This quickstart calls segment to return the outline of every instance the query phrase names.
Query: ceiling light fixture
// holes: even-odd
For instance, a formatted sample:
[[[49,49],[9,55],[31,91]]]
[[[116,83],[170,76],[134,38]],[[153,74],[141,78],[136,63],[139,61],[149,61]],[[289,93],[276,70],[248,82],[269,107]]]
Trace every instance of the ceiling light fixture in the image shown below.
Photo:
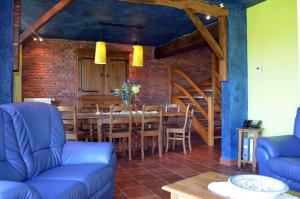
[[[210,20],[211,18],[211,16],[210,15],[206,15],[206,20]]]
[[[224,8],[224,3],[220,3],[220,7],[223,8]]]
[[[37,38],[35,37],[32,38],[34,39],[32,40],[37,41]]]
[[[42,37],[39,37],[39,41],[42,42],[44,41]]]
[[[141,67],[143,67],[143,46],[139,45],[134,45],[133,48],[133,59],[132,66]]]

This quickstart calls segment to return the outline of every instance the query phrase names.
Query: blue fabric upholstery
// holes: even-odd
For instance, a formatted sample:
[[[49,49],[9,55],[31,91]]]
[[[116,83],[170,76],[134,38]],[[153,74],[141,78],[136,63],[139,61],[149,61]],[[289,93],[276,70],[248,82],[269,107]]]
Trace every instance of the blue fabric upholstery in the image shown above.
[[[0,180],[4,180],[21,181],[25,180],[27,176],[26,171],[26,167],[24,162],[19,152],[18,144],[13,125],[12,120],[9,116],[8,114],[1,110],[0,111]]]
[[[110,143],[98,143],[66,142],[66,137],[61,117],[56,107],[42,103],[21,103],[17,104],[8,104],[0,106],[0,185],[8,183],[7,186],[0,186],[0,199],[9,197],[12,198],[60,198],[64,199],[71,198],[102,198],[102,195],[109,199],[113,198],[114,188],[114,179],[116,164],[116,156]],[[20,195],[6,195],[9,189],[13,189],[14,186],[9,187],[10,183],[20,188]]]
[[[10,181],[0,181],[0,198],[3,199],[42,199],[42,198],[38,192],[33,188],[23,183]]]
[[[69,142],[64,145],[62,157],[62,164],[65,165],[72,164],[93,163],[103,163],[108,164],[110,160],[111,155],[113,151],[113,146],[109,143],[97,143],[75,142]],[[86,155],[88,152],[89,156]]]
[[[26,184],[27,184],[34,188],[39,192],[42,198],[43,199],[79,199],[88,198],[86,188],[84,184],[80,182],[71,180],[44,180],[32,179],[34,180],[27,181]]]
[[[87,190],[88,196],[91,196],[107,184],[108,184],[111,179],[111,176],[113,176],[113,169],[109,167],[107,167],[107,164],[80,164],[76,165],[66,165],[55,168],[47,171],[43,173],[36,177],[36,179],[41,180],[62,180],[77,181],[82,183],[86,186]]]
[[[269,137],[263,137],[258,139],[257,142],[256,156],[258,163],[259,170],[259,174],[273,177],[283,181],[287,183],[292,190],[300,192],[300,108],[298,108],[297,113],[295,120],[294,131],[294,135],[290,135]]]

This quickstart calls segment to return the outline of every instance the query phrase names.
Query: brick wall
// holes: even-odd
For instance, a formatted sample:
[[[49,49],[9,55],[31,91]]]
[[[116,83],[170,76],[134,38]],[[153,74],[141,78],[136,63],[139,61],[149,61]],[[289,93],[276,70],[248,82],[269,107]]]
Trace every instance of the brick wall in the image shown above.
[[[70,105],[75,103],[76,73],[76,49],[93,49],[95,45],[94,42],[51,39],[46,39],[42,42],[28,41],[23,47],[23,63],[22,92],[23,98],[34,97],[48,97],[55,98],[59,104]],[[211,64],[210,63],[210,50],[206,48],[196,50],[171,57],[157,60],[153,59],[153,52],[154,48],[150,47],[144,47],[144,67],[131,67],[131,62],[129,69],[129,77],[140,82],[142,86],[142,91],[139,98],[145,103],[167,103],[168,99],[168,66],[172,66],[179,67],[190,75],[197,83],[210,77]],[[120,44],[107,44],[107,49],[111,51],[121,51],[132,52],[132,46]],[[130,61],[132,55],[130,53]]]

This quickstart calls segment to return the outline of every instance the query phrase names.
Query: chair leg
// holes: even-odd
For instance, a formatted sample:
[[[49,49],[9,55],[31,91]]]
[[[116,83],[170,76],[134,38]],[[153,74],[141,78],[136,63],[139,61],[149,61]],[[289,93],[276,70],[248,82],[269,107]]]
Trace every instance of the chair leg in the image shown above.
[[[131,147],[131,136],[129,136],[128,139],[128,150],[129,160],[132,160]]]
[[[182,136],[183,145],[184,155],[186,155],[186,150],[185,139],[185,135]]]
[[[175,149],[176,139],[176,133],[173,133],[173,151]]]
[[[144,158],[144,136],[141,136],[141,155],[143,161]]]
[[[161,134],[159,134],[158,139],[158,145],[159,153],[159,157],[162,158],[162,138]]]
[[[166,141],[166,152],[168,152],[169,144],[169,133],[170,132],[166,131],[166,138],[167,136]]]
[[[154,154],[155,146],[155,138],[156,137],[152,136],[152,154]]]
[[[189,149],[191,153],[192,150],[191,141],[191,137],[189,132],[188,139]]]

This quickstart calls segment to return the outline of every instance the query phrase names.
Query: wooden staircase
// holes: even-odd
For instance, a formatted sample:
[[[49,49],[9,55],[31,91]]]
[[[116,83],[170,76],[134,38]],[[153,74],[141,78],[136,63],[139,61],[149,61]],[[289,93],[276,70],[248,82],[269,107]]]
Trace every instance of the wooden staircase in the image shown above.
[[[222,99],[221,80],[216,65],[217,61],[213,55],[212,62],[212,77],[204,81],[197,85],[186,73],[179,69],[173,67],[169,67],[169,102],[179,104],[182,111],[185,111],[187,104],[193,104],[195,108],[194,113],[193,124],[192,122],[194,128],[202,138],[206,144],[210,146],[214,146],[216,139],[221,139],[221,117],[222,109],[221,105]],[[181,81],[177,80],[180,79]]]

